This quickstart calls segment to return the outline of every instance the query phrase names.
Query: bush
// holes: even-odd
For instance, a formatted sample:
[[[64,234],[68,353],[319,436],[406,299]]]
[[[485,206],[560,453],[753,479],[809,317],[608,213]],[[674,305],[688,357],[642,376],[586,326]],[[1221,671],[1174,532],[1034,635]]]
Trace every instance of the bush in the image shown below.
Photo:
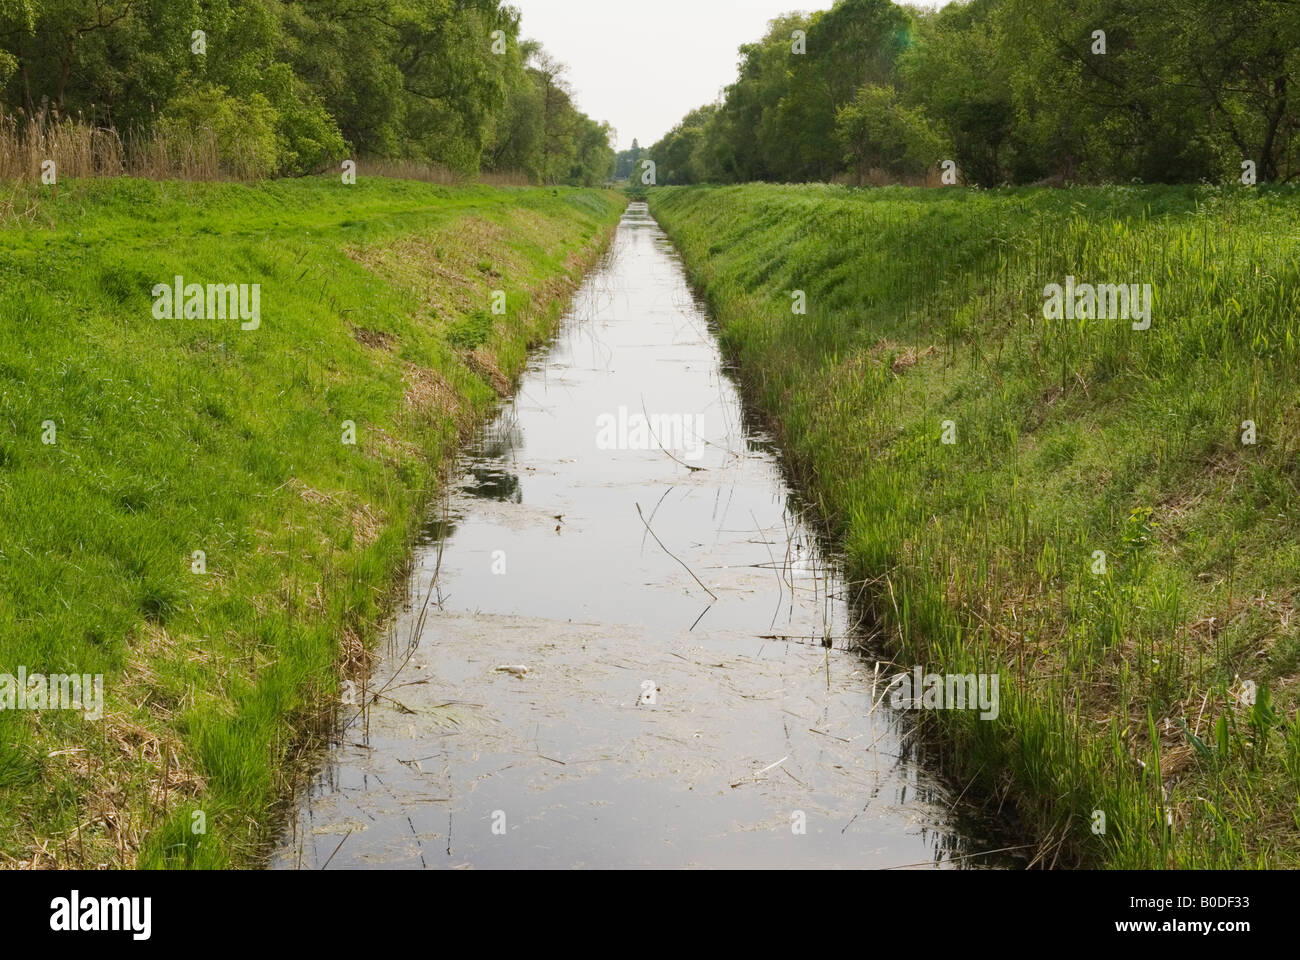
[[[347,147],[338,126],[319,99],[304,82],[295,77],[287,64],[277,64],[268,71],[265,87],[278,114],[276,130],[277,164],[280,171],[287,174],[305,174],[318,172],[346,155]]]
[[[188,144],[208,132],[216,140],[218,160],[224,172],[233,176],[257,178],[273,176],[280,168],[276,132],[278,113],[261,93],[254,93],[242,98],[231,97],[224,88],[208,84],[177,96],[168,105],[160,122],[160,131],[171,144]]]
[[[898,102],[896,91],[890,86],[867,85],[859,89],[853,101],[838,112],[836,120],[836,133],[845,150],[845,162],[860,175],[872,168],[879,168],[895,175],[919,174],[940,160],[944,144],[943,138],[919,109],[913,110],[902,107]]]

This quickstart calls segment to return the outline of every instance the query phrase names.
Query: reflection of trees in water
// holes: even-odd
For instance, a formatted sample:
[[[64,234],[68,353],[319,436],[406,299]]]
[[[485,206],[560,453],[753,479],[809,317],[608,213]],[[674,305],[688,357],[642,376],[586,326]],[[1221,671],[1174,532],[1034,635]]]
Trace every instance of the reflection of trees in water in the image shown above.
[[[462,486],[463,491],[476,497],[495,501],[521,503],[520,480],[517,469],[517,454],[523,445],[523,433],[513,406],[507,406],[495,420],[484,428],[474,449],[472,458],[468,460],[468,472],[472,478]]]
[[[477,446],[474,459],[507,461],[515,459],[516,453],[523,445],[523,435],[517,417],[512,414],[508,416],[504,415],[484,430],[480,441]]]
[[[473,479],[463,484],[462,488],[466,493],[479,498],[503,502],[522,503],[519,475],[498,462],[470,465],[469,472]]]
[[[428,546],[448,539],[455,533],[457,516],[439,516],[431,517],[422,525],[416,542],[416,546]]]

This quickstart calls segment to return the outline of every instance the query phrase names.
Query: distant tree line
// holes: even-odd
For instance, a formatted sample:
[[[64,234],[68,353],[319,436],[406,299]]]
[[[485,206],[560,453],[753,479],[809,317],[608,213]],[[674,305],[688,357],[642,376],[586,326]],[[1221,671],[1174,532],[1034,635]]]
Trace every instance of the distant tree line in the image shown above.
[[[641,162],[643,158],[648,156],[648,151],[639,144],[638,140],[634,137],[631,148],[618,152],[616,156],[614,179],[618,181],[628,180],[641,173]]]
[[[693,111],[649,151],[659,183],[770,181],[786,182],[920,178],[951,159],[965,182],[986,186],[1045,181],[1180,182],[1244,178],[1278,182],[1300,179],[1300,4],[1294,0],[967,0],[931,12],[897,5],[887,0],[839,0],[827,11],[776,18],[763,39],[740,47],[739,76],[718,102]]]
[[[575,109],[562,66],[533,41],[520,41],[520,13],[499,0],[0,0],[0,112],[28,124],[74,119],[125,133],[176,132],[202,127],[215,131],[219,143],[264,176],[315,172],[355,156],[430,162],[469,176],[484,171],[516,172],[542,183],[596,184],[611,177],[615,160],[610,128]]]

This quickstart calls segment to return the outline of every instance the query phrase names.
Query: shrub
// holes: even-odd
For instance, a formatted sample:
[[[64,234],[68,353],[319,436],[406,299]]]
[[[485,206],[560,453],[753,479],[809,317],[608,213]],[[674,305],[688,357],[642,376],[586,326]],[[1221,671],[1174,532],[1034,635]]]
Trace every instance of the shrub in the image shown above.
[[[257,92],[240,98],[229,95],[225,88],[208,84],[178,96],[169,103],[160,122],[160,130],[171,144],[184,144],[202,136],[205,131],[215,139],[219,162],[224,172],[236,177],[256,178],[274,176],[280,168],[276,131],[278,114],[266,97]]]

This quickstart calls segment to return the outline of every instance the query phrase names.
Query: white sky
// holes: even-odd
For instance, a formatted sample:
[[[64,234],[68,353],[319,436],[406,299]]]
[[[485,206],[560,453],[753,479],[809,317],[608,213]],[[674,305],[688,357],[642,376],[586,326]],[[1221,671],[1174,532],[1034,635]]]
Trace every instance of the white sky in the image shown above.
[[[569,66],[568,78],[579,108],[595,119],[609,122],[617,131],[617,149],[627,149],[635,136],[642,146],[650,146],[692,109],[712,101],[736,76],[739,45],[759,39],[774,16],[794,10],[829,9],[833,0],[651,0],[646,4],[628,0],[507,0],[522,12],[522,36],[541,41],[551,54]],[[943,6],[948,0],[911,0],[910,6]]]

